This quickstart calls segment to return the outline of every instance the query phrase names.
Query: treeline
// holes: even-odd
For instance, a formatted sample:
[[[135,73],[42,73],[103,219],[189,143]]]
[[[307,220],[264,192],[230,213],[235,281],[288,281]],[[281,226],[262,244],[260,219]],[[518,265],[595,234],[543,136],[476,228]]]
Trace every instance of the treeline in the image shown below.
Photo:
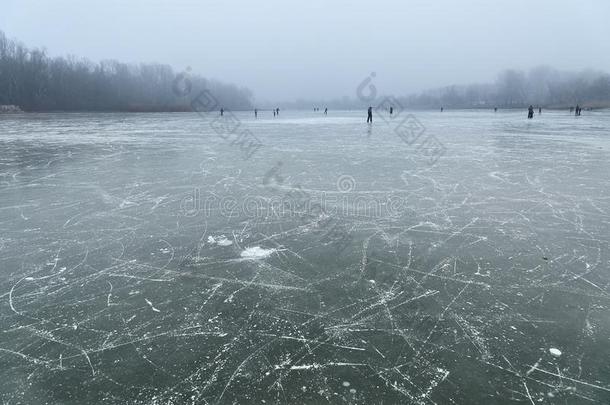
[[[419,94],[392,97],[404,108],[417,108],[523,108],[532,105],[548,108],[567,108],[578,104],[584,108],[610,108],[610,74],[594,71],[572,72],[561,72],[549,67],[538,67],[526,72],[515,70],[506,70],[499,74],[495,82],[486,84],[456,85],[425,91]],[[291,103],[284,103],[284,107],[309,109],[314,107],[351,110],[366,108],[370,105],[374,106],[384,102],[386,96],[380,96],[374,101],[364,101],[354,97],[346,97],[323,101],[305,100],[301,99]]]
[[[17,105],[26,111],[132,111],[136,112],[163,111],[190,111],[190,99],[203,89],[208,89],[222,107],[232,110],[246,110],[252,108],[252,93],[247,89],[189,74],[176,84],[177,75],[169,65],[147,64],[134,65],[122,63],[112,60],[95,63],[85,59],[78,59],[74,57],[49,57],[43,49],[29,49],[20,43],[9,39],[0,30],[0,105],[7,104]],[[187,82],[189,92],[185,91],[185,82]]]
[[[425,107],[472,108],[496,107],[503,108],[522,108],[531,104],[551,108],[564,108],[578,104],[587,107],[610,107],[610,74],[595,71],[571,72],[561,72],[549,67],[538,67],[526,72],[515,70],[507,70],[502,72],[494,83],[486,84],[476,84],[464,86],[450,86],[424,92],[420,94],[399,98],[400,102],[407,107]]]

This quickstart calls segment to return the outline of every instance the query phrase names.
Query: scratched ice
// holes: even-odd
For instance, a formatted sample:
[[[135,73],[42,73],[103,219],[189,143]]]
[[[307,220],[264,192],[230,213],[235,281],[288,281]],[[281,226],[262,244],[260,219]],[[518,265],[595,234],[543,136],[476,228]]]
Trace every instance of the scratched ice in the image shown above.
[[[610,126],[610,112],[592,112],[576,118],[563,112],[547,112],[528,121],[522,112],[414,112],[427,134],[436,136],[446,152],[432,167],[426,154],[401,139],[389,122],[378,120],[368,128],[363,114],[352,112],[322,114],[283,111],[278,119],[260,111],[258,120],[244,112],[235,116],[265,145],[246,161],[238,146],[217,135],[204,118],[196,114],[38,114],[0,117],[0,398],[3,403],[212,403],[232,403],[595,404],[610,404]],[[284,213],[282,204],[270,204],[264,215],[253,212],[251,201],[268,201],[287,196],[293,201],[325,201],[321,210],[297,204]],[[359,201],[376,201],[383,208],[370,212]],[[347,199],[349,209],[334,209]]]

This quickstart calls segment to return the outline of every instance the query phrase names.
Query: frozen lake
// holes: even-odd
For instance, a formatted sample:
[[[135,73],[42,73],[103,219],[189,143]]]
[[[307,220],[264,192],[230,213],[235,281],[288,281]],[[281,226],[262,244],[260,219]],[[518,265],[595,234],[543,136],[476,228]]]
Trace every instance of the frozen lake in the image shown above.
[[[8,403],[223,403],[603,404],[610,402],[610,111],[584,112],[582,118],[548,110],[528,121],[525,112],[451,111],[376,116],[369,127],[362,112],[281,112],[277,119],[270,112],[225,114],[223,118],[193,114],[33,114],[0,116],[0,400]],[[246,130],[255,143],[234,137]]]

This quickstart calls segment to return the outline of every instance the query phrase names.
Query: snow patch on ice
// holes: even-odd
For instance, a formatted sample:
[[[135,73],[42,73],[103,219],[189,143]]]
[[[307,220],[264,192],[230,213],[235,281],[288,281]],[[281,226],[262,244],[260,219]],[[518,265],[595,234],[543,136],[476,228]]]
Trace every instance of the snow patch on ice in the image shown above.
[[[259,246],[250,247],[241,252],[241,257],[247,259],[255,260],[258,259],[262,259],[267,257],[276,252],[276,249],[266,249]]]
[[[208,236],[207,242],[212,245],[216,244],[219,246],[223,246],[223,247],[232,245],[234,243],[224,235],[213,237],[215,236]]]
[[[220,246],[229,246],[233,244],[234,243],[230,240],[226,238],[222,238],[218,240],[217,243]]]

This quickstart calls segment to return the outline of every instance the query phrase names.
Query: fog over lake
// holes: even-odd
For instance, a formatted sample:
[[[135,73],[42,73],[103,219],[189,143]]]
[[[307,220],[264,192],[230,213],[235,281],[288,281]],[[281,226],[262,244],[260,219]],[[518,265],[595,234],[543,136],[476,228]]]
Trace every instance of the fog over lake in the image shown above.
[[[208,77],[220,79],[251,88],[259,101],[287,101],[302,97],[316,99],[354,96],[354,86],[369,72],[377,72],[380,91],[389,94],[406,94],[443,86],[494,81],[501,69],[512,68],[527,70],[538,65],[550,65],[562,70],[576,71],[589,68],[607,70],[610,65],[610,27],[607,22],[610,11],[610,3],[604,0],[593,0],[579,3],[553,0],[497,2],[484,1],[420,0],[411,1],[389,0],[379,4],[363,0],[329,2],[321,0],[288,2],[277,0],[261,2],[235,1],[145,1],[3,0],[0,28],[32,46],[46,47],[52,55],[74,54],[95,60],[112,59],[135,63],[146,62],[170,63],[178,70],[189,66]]]

